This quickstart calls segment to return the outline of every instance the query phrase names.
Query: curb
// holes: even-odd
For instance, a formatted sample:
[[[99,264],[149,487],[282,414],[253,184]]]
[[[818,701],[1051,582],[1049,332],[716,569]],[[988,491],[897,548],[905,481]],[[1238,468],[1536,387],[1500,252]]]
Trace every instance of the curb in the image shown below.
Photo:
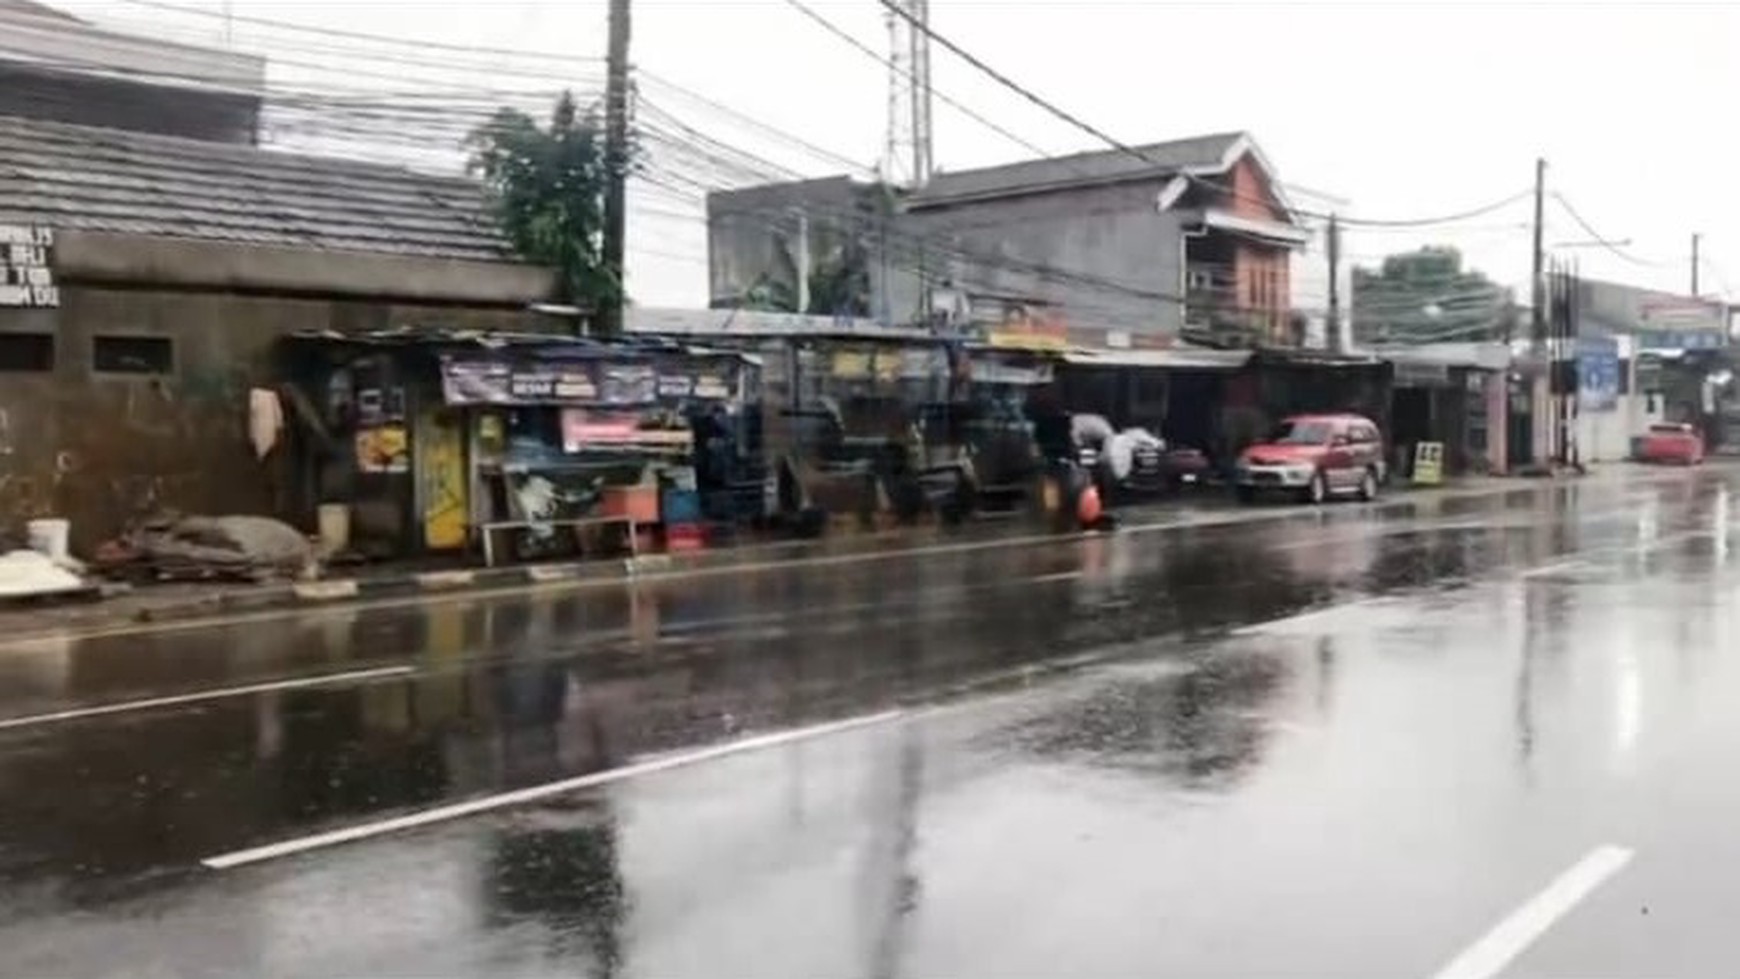
[[[933,550],[981,550],[1052,542],[1063,544],[1101,533],[1023,532],[956,537],[928,527],[850,537],[840,548],[817,547],[815,542],[774,542],[676,555],[662,554],[616,559],[421,572],[394,576],[347,578],[278,584],[147,606],[134,612],[133,621],[143,623],[183,621],[223,615],[333,606],[380,600],[545,586],[560,583],[580,584],[648,580],[733,571],[751,572],[782,566],[824,565],[922,555]],[[1251,522],[1257,523],[1301,517],[1305,511],[1283,507],[1265,511],[1162,519],[1122,526],[1110,533],[1140,533]],[[1447,490],[1439,498],[1510,493],[1541,485],[1539,480],[1502,480],[1503,484]],[[1391,494],[1375,506],[1408,505],[1410,494]]]

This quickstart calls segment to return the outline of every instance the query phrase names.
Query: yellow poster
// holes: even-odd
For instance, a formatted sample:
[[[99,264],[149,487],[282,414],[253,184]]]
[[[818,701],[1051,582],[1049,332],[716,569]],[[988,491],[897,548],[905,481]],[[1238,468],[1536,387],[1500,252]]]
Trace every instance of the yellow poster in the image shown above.
[[[429,550],[450,550],[462,548],[466,543],[468,519],[467,475],[465,465],[464,428],[457,413],[444,411],[425,415],[418,427],[419,442],[418,463],[422,486],[424,543]]]
[[[861,351],[842,350],[834,353],[832,360],[832,372],[835,377],[845,379],[860,379],[870,376],[872,356],[869,352]]]
[[[407,430],[401,425],[386,425],[381,427],[359,429],[354,437],[358,471],[366,473],[403,473],[409,471]]]
[[[1412,482],[1418,485],[1437,485],[1442,482],[1443,474],[1442,464],[1443,444],[1438,442],[1418,442],[1415,447],[1415,455]]]

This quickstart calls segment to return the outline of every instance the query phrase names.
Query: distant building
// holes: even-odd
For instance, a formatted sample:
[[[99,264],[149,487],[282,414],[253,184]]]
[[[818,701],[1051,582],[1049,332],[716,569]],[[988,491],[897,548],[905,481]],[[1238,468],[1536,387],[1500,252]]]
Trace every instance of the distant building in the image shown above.
[[[757,297],[795,295],[799,263],[813,271],[835,261],[862,266],[863,293],[851,305],[892,324],[927,324],[979,333],[1012,327],[1094,340],[1164,344],[1185,335],[1240,345],[1296,345],[1303,337],[1292,317],[1290,254],[1312,236],[1296,219],[1270,164],[1247,133],[1228,133],[1139,147],[1139,156],[1109,150],[938,175],[917,192],[895,192],[844,177],[713,193],[709,199],[711,287],[713,305],[755,305]],[[812,302],[806,312],[833,312]]]
[[[1724,302],[1640,288],[1601,280],[1579,279],[1576,306],[1581,334],[1605,336],[1635,335],[1639,349],[1645,351],[1676,351],[1719,348],[1730,344],[1729,308]]]
[[[41,118],[229,143],[255,143],[265,83],[265,59],[256,56],[191,46],[105,30],[31,0],[0,0],[0,115]]]
[[[1676,375],[1695,375],[1686,356],[1716,352],[1730,345],[1730,308],[1725,303],[1599,280],[1579,279],[1576,286],[1577,343],[1575,352],[1579,381],[1578,449],[1585,461],[1609,461],[1628,457],[1630,439],[1642,433],[1651,423],[1663,421],[1698,421],[1712,414],[1692,383],[1689,393],[1673,382]],[[1722,440],[1713,432],[1705,430],[1712,443]]]

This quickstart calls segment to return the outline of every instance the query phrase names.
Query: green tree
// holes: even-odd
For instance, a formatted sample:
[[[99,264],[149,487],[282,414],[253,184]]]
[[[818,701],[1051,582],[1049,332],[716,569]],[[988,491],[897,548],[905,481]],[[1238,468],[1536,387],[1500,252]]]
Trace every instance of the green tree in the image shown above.
[[[865,316],[869,314],[870,283],[867,252],[855,228],[842,233],[820,222],[809,226],[811,261],[807,276],[808,307],[800,310],[797,287],[799,246],[795,232],[773,231],[773,268],[759,276],[745,292],[739,305],[745,309],[830,316]]]
[[[1453,247],[1435,246],[1385,257],[1378,270],[1355,267],[1352,279],[1352,320],[1355,338],[1365,342],[1418,343],[1446,340],[1463,341],[1502,339],[1517,315],[1512,291],[1498,285],[1478,271],[1464,268],[1461,254]]]
[[[603,127],[595,111],[579,111],[571,92],[564,92],[557,100],[548,125],[541,128],[526,112],[503,107],[467,137],[472,172],[480,176],[491,195],[504,233],[522,258],[557,270],[559,300],[587,309],[601,309],[620,300],[622,283],[602,262],[604,193],[608,176]]]

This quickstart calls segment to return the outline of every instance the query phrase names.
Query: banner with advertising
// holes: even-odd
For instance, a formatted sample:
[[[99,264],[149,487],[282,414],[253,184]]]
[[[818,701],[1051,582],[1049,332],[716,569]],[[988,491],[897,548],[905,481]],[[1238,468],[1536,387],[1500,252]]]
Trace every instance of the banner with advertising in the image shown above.
[[[1577,340],[1576,361],[1578,381],[1578,407],[1584,411],[1610,411],[1616,409],[1618,401],[1621,360],[1617,343],[1612,338],[1584,337]]]
[[[561,411],[561,424],[563,451],[572,454],[590,446],[619,445],[636,442],[640,431],[640,419],[633,414],[602,412],[579,408],[568,408]]]
[[[524,405],[597,402],[601,400],[598,370],[600,365],[583,362],[544,363],[517,363],[496,360],[444,358],[442,365],[443,399],[449,405]]]
[[[605,405],[621,407],[650,405],[658,402],[658,383],[657,372],[651,364],[641,363],[603,363],[599,365],[596,402]]]
[[[443,397],[448,405],[586,405],[619,408],[649,407],[658,404],[676,406],[695,400],[727,400],[734,396],[736,379],[733,366],[720,358],[668,357],[654,361],[516,361],[455,356],[444,358],[441,365]]]

